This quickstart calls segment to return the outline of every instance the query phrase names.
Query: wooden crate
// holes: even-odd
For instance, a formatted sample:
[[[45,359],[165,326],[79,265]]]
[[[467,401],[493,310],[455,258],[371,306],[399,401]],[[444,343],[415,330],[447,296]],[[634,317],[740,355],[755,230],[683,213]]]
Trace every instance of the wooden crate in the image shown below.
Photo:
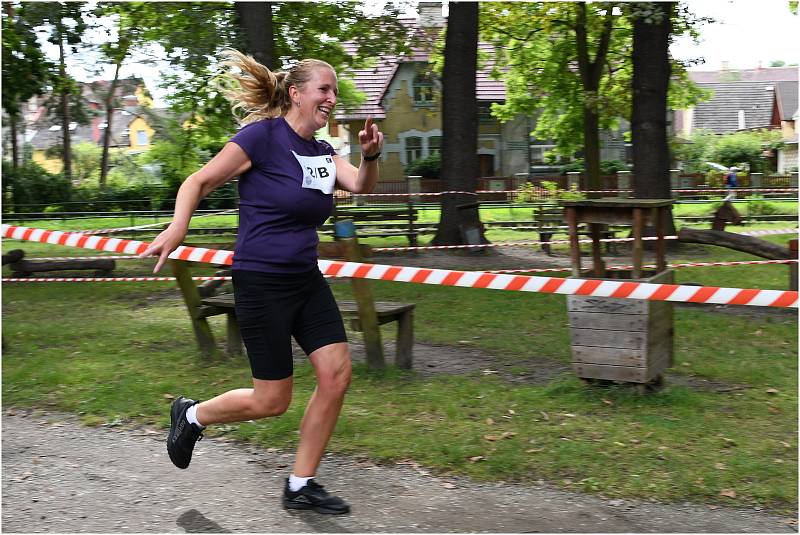
[[[648,383],[673,364],[673,306],[672,302],[570,295],[567,300],[572,352],[572,367],[578,377],[640,383]],[[671,284],[674,280],[673,270],[645,273],[645,278],[631,279],[631,271],[608,271],[605,277],[597,280],[635,280],[641,282]]]

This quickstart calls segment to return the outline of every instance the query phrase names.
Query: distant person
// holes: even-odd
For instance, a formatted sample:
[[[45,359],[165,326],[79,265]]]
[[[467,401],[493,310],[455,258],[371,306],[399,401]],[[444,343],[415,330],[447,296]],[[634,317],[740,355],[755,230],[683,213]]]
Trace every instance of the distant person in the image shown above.
[[[734,189],[738,187],[737,172],[739,169],[735,166],[729,168],[728,173],[725,175],[723,180],[725,188],[729,191],[725,199],[726,200],[731,200],[736,198],[736,194]]]
[[[179,468],[188,468],[195,445],[207,425],[252,420],[283,414],[291,402],[293,381],[291,337],[301,346],[315,369],[317,383],[302,420],[294,465],[283,490],[283,506],[288,509],[309,509],[328,514],[349,513],[350,507],[343,499],[329,494],[314,479],[326,446],[336,424],[351,377],[350,352],[339,308],[317,265],[318,227],[332,214],[334,186],[355,193],[371,193],[378,178],[378,163],[384,136],[368,117],[358,136],[361,147],[361,162],[358,169],[336,154],[331,145],[314,137],[333,115],[338,96],[337,74],[327,62],[305,59],[285,72],[272,72],[250,57],[229,49],[226,65],[242,72],[227,74],[237,88],[228,92],[235,111],[243,111],[242,127],[212,160],[186,179],[178,191],[173,221],[140,256],[158,256],[155,273],[185,238],[191,217],[200,200],[231,179],[239,175],[240,225],[232,266],[236,314],[253,375],[253,388],[235,389],[203,402],[181,397],[173,401],[167,447],[170,459]]]

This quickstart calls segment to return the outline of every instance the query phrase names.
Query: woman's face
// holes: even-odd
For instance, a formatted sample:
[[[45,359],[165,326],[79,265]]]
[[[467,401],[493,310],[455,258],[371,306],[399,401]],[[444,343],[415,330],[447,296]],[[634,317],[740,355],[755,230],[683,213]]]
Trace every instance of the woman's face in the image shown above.
[[[314,131],[318,130],[326,125],[333,112],[338,96],[338,82],[335,72],[324,67],[314,69],[311,79],[303,85],[303,88],[294,93],[293,99],[298,105],[300,117],[309,124],[313,126]]]

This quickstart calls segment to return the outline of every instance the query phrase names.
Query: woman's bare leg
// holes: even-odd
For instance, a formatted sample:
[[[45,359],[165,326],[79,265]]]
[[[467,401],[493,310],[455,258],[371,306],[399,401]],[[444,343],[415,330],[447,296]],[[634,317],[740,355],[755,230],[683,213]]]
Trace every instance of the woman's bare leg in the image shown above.
[[[287,409],[291,400],[292,393],[293,377],[280,380],[267,380],[253,379],[254,389],[238,389],[229,391],[199,404],[196,415],[198,421],[204,426],[219,423],[228,423],[258,419],[283,414]]]
[[[336,424],[351,377],[351,366],[349,345],[343,342],[325,346],[314,351],[309,357],[316,373],[317,385],[310,399],[300,426],[300,440],[294,465],[293,474],[298,477],[310,477],[315,475],[326,446]]]

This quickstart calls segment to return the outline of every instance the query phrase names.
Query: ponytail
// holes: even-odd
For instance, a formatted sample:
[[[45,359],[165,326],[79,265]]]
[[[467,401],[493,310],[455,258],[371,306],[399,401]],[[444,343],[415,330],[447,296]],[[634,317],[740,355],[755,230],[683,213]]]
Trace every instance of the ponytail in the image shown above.
[[[274,118],[285,115],[290,110],[291,102],[288,90],[293,85],[299,89],[312,78],[314,69],[324,67],[336,72],[329,64],[321,60],[309,59],[303,60],[293,66],[286,72],[281,71],[273,72],[250,56],[233,49],[227,49],[222,52],[224,60],[221,65],[228,68],[238,69],[240,73],[228,70],[221,80],[221,88],[232,105],[232,111],[241,124],[247,124],[255,121]]]

